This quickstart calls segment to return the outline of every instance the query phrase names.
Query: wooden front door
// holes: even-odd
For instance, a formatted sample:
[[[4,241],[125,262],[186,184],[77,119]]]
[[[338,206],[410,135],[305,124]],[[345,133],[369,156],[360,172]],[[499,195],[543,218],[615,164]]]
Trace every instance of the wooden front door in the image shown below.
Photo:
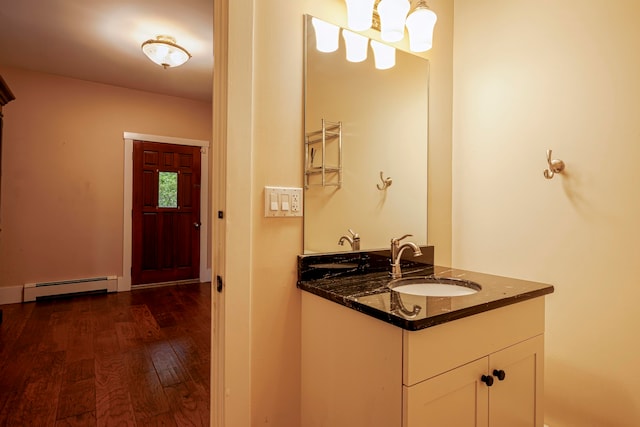
[[[200,148],[196,147],[140,141],[133,141],[133,185],[132,258],[132,285],[194,279],[199,278],[200,240]]]

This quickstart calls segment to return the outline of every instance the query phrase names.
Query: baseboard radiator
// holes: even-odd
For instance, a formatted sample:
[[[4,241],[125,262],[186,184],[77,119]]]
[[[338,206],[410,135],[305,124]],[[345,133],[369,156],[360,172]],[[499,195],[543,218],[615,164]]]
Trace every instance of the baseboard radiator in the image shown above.
[[[117,291],[117,276],[100,277],[61,281],[24,284],[23,302],[35,301],[39,299],[73,295],[75,294],[102,293],[113,292]]]

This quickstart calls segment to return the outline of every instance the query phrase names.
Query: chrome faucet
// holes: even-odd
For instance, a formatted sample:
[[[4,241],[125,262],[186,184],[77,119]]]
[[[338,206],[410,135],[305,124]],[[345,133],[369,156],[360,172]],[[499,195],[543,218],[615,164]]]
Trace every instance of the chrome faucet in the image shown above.
[[[347,235],[345,235],[341,236],[338,242],[339,245],[343,246],[345,240],[349,242],[352,250],[360,250],[360,238],[357,232],[356,234],[352,229],[348,229],[348,230],[351,235],[351,237]]]
[[[400,246],[400,241],[408,237],[412,236],[410,233],[399,238],[391,238],[391,270],[390,274],[393,279],[400,278],[402,277],[401,266],[400,264],[401,260],[401,256],[403,251],[408,248],[412,249],[414,253],[414,257],[421,256],[422,253],[419,247],[415,244],[411,242],[407,242],[401,245]]]

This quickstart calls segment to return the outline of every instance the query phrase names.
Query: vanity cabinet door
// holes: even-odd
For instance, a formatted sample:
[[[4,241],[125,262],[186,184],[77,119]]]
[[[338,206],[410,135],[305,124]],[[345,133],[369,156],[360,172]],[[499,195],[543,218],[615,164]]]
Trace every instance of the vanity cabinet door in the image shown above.
[[[543,427],[543,362],[544,346],[543,336],[540,335],[490,355],[489,372],[494,378],[494,384],[489,390],[489,426],[494,427]],[[504,374],[503,380],[498,379]]]
[[[409,387],[403,386],[403,427],[438,427],[445,426],[470,427],[543,427],[543,362],[544,346],[543,336],[540,335],[527,340]],[[481,381],[484,375],[486,382]]]
[[[445,426],[468,427],[488,427],[489,388],[481,381],[481,377],[486,374],[488,367],[488,358],[485,357],[434,377],[412,386],[403,386],[403,427],[440,427]]]

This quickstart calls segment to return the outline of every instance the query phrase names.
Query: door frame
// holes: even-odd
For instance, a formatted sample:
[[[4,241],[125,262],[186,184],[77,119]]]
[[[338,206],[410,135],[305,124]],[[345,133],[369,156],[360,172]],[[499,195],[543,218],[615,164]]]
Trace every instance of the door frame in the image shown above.
[[[123,132],[124,149],[123,222],[123,257],[122,261],[123,269],[122,276],[118,278],[118,292],[131,290],[132,244],[132,220],[133,198],[133,140],[201,147],[201,159],[200,216],[201,220],[200,255],[200,261],[199,278],[201,282],[211,282],[211,268],[207,267],[209,234],[208,230],[209,220],[208,216],[209,194],[209,141],[161,136],[128,132]]]

